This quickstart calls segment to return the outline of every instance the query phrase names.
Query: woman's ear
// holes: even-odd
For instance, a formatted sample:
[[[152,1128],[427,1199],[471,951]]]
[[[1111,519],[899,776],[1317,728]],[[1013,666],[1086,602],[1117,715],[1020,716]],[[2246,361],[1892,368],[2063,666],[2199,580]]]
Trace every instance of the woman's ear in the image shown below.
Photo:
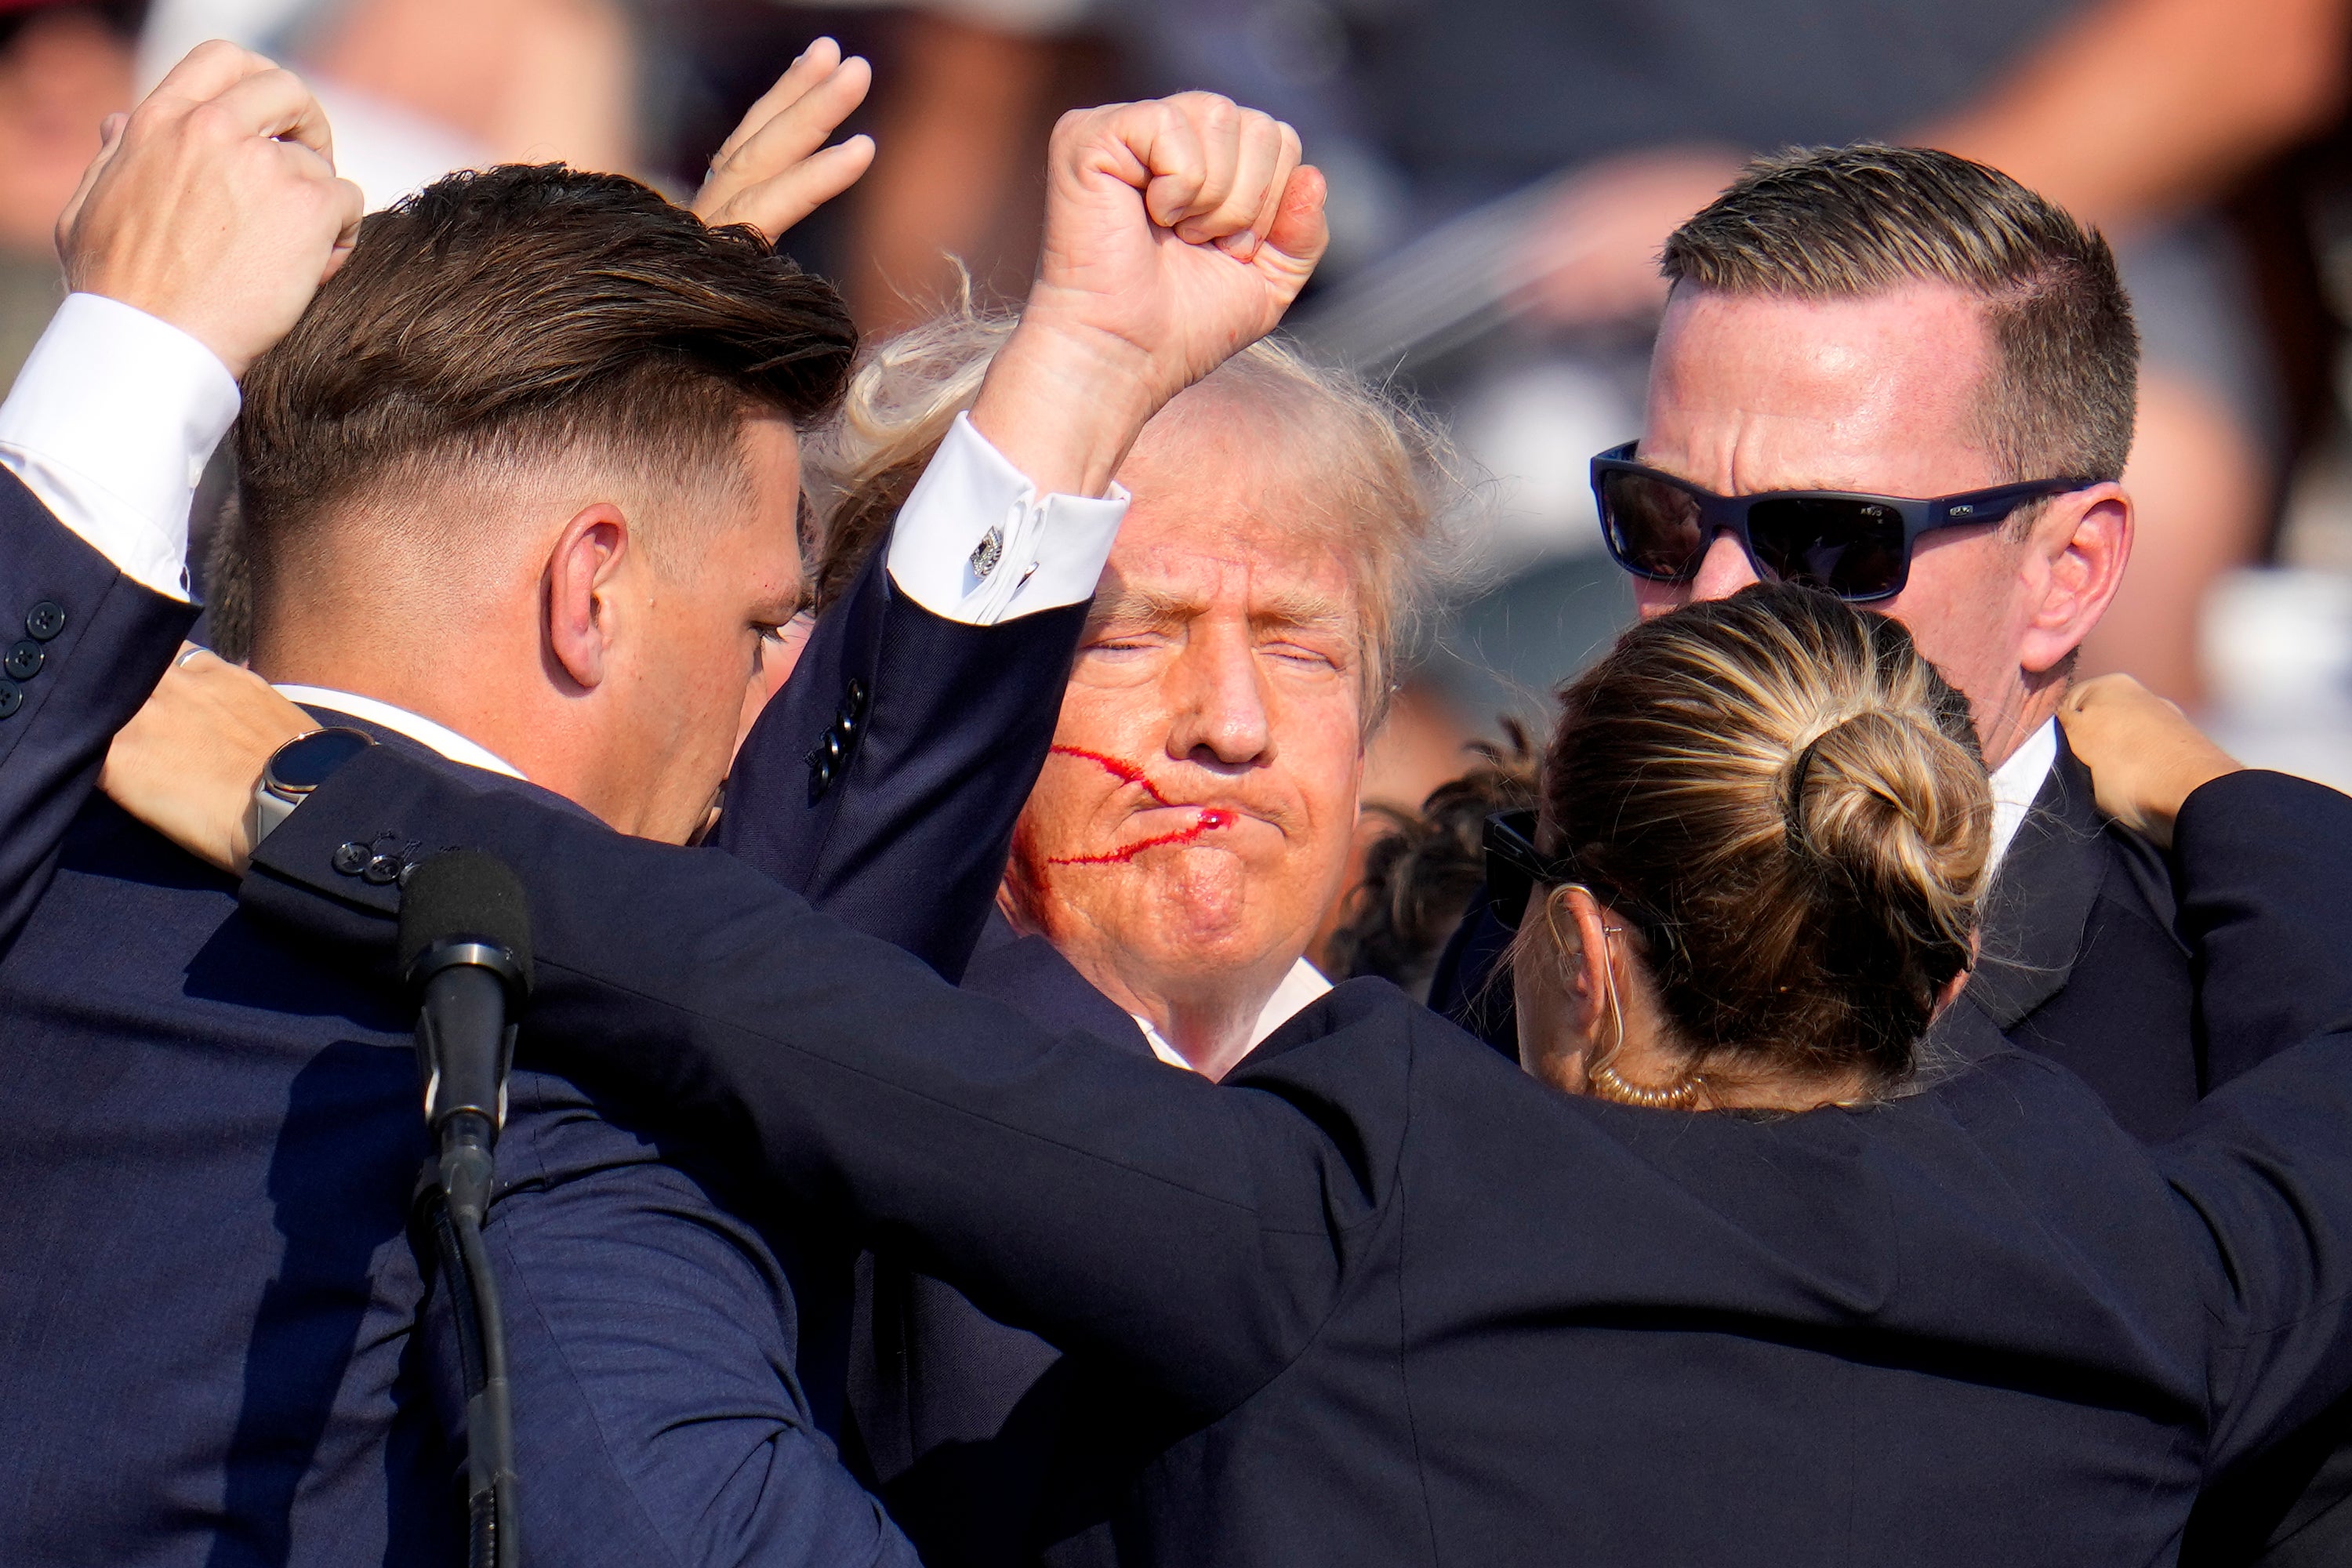
[[[601,501],[582,510],[566,523],[549,553],[544,584],[544,639],[550,658],[582,690],[593,689],[605,679],[608,657],[615,633],[612,583],[629,550],[629,522],[617,506]]]
[[[1616,978],[1609,972],[1615,956],[1601,908],[1590,889],[1580,884],[1568,884],[1551,889],[1545,901],[1545,913],[1559,948],[1584,1046],[1589,1048],[1614,1040],[1615,1025],[1611,1000],[1616,994]]]

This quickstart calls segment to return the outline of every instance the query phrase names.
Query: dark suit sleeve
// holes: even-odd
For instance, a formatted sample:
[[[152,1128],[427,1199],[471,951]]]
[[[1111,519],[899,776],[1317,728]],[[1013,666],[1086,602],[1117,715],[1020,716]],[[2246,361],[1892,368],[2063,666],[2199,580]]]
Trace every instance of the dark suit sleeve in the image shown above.
[[[2211,1466],[2223,1469],[2300,1426],[2352,1383],[2352,967],[2342,957],[2352,946],[2352,799],[2299,779],[2252,771],[2226,776],[2195,793],[2181,812],[2175,840],[2182,932],[2194,945],[2207,1027],[2229,1031],[2249,1054],[2270,1055],[2283,1040],[2302,1040],[2206,1099],[2180,1137],[2157,1152],[2160,1165],[2210,1233],[2225,1289],[2219,1313]]]
[[[491,851],[515,868],[531,898],[538,983],[524,1026],[525,1054],[629,1105],[662,1107],[712,1144],[752,1152],[754,1174],[848,1226],[861,1241],[956,1286],[992,1315],[1109,1360],[1203,1420],[1233,1407],[1285,1365],[1332,1308],[1350,1231],[1376,1205],[1349,1158],[1393,1140],[1327,1103],[1304,1113],[1268,1090],[1223,1087],[1077,1036],[1056,1036],[998,1003],[959,992],[898,948],[854,932],[727,856],[631,840],[514,795],[478,789],[385,747],[348,763],[265,842],[242,892],[251,913],[383,952],[393,933],[394,898],[332,868],[338,844],[381,831]],[[1366,1073],[1412,1044],[1400,1031],[1361,1041]]]
[[[485,1237],[503,1297],[520,1469],[522,1534],[534,1559],[583,1568],[667,1563],[822,1568],[887,1563],[915,1568],[915,1552],[843,1467],[814,1421],[794,1373],[793,1298],[775,1261],[751,1228],[721,1211],[689,1176],[666,1164],[624,1159],[505,1195]],[[422,1329],[436,1364],[436,1394],[449,1429],[465,1430],[456,1326],[446,1289],[436,1289]],[[543,1118],[525,1131],[536,1142],[627,1142],[627,1135],[590,1117]]]
[[[198,608],[155,593],[123,575],[107,558],[58,521],[13,475],[0,469],[0,943],[12,937],[50,879],[68,824],[87,800],[111,736],[142,706],[167,667]]]
[[[992,906],[1014,825],[1049,749],[1087,606],[1072,605],[981,627],[935,616],[892,586],[882,550],[873,555],[850,595],[818,621],[788,682],[756,723],[736,759],[719,829],[719,845],[859,931],[896,942],[950,979],[960,978]]]

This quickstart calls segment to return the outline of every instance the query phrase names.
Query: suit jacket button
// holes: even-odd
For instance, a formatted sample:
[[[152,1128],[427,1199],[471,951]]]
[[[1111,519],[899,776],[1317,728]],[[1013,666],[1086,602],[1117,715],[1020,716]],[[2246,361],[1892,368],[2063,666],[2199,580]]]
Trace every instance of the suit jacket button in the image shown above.
[[[26,630],[30,637],[40,642],[51,641],[64,630],[68,618],[64,608],[54,601],[45,600],[36,604],[26,615]]]
[[[373,858],[372,850],[366,846],[355,841],[347,841],[335,850],[332,857],[332,864],[335,870],[342,875],[352,876],[361,874]]]
[[[22,690],[15,682],[0,678],[0,721],[11,717],[22,707]]]
[[[845,752],[841,734],[835,730],[828,730],[821,740],[820,749],[828,770],[837,767]]]
[[[862,679],[853,679],[848,683],[846,694],[849,708],[859,712],[863,711],[868,698],[867,689]]]
[[[15,643],[0,659],[0,672],[16,680],[28,680],[39,673],[45,663],[46,652],[41,643],[27,638]]]
[[[369,860],[361,874],[363,880],[372,885],[383,886],[397,882],[405,866],[402,857],[394,855],[376,855]]]

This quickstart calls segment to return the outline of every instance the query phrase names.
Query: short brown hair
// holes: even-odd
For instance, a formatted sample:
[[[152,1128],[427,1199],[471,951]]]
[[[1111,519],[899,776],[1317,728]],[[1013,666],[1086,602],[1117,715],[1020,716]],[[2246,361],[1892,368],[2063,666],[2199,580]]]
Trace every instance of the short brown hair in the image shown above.
[[[1862,1073],[1882,1090],[1908,1075],[1943,987],[1968,966],[1990,856],[1991,803],[1967,703],[1918,653],[1904,626],[1803,586],[1762,583],[1722,601],[1696,603],[1631,628],[1605,658],[1568,688],[1542,771],[1538,842],[1633,926],[1675,1037],[1696,1069],[1710,1059],[1779,1070]]]
[[[241,510],[238,531],[257,608],[268,605],[275,579],[297,572],[341,504],[390,485],[588,449],[666,480],[739,468],[743,419],[766,413],[808,423],[837,404],[856,350],[856,331],[835,289],[780,257],[749,227],[713,228],[635,180],[551,165],[509,165],[447,177],[364,221],[354,251],[287,337],[258,361],[247,379],[237,439]]]
[[[1754,161],[1721,195],[1673,233],[1662,255],[1662,274],[1672,282],[1732,293],[1822,298],[1865,296],[1916,280],[1942,281],[1982,297],[1998,360],[1981,406],[1981,430],[2014,481],[2046,478],[2118,479],[2129,454],[2136,416],[2138,338],[2111,248],[2102,236],[2001,173],[1948,153],[1861,142],[1839,148],[1791,150]]]

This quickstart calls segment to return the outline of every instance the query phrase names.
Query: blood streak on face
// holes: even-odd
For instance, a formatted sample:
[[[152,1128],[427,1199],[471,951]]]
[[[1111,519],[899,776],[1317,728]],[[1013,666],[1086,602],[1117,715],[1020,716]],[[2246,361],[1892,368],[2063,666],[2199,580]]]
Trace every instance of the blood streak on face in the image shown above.
[[[1223,808],[1201,807],[1198,820],[1191,827],[1146,838],[1116,850],[1099,854],[1055,858],[1047,862],[1053,865],[1104,865],[1127,863],[1145,850],[1155,847],[1194,843],[1206,832],[1231,826],[1234,816]],[[1124,783],[1137,784],[1156,805],[1174,807],[1137,764],[1082,748],[1055,744],[1051,752],[1093,762]]]

